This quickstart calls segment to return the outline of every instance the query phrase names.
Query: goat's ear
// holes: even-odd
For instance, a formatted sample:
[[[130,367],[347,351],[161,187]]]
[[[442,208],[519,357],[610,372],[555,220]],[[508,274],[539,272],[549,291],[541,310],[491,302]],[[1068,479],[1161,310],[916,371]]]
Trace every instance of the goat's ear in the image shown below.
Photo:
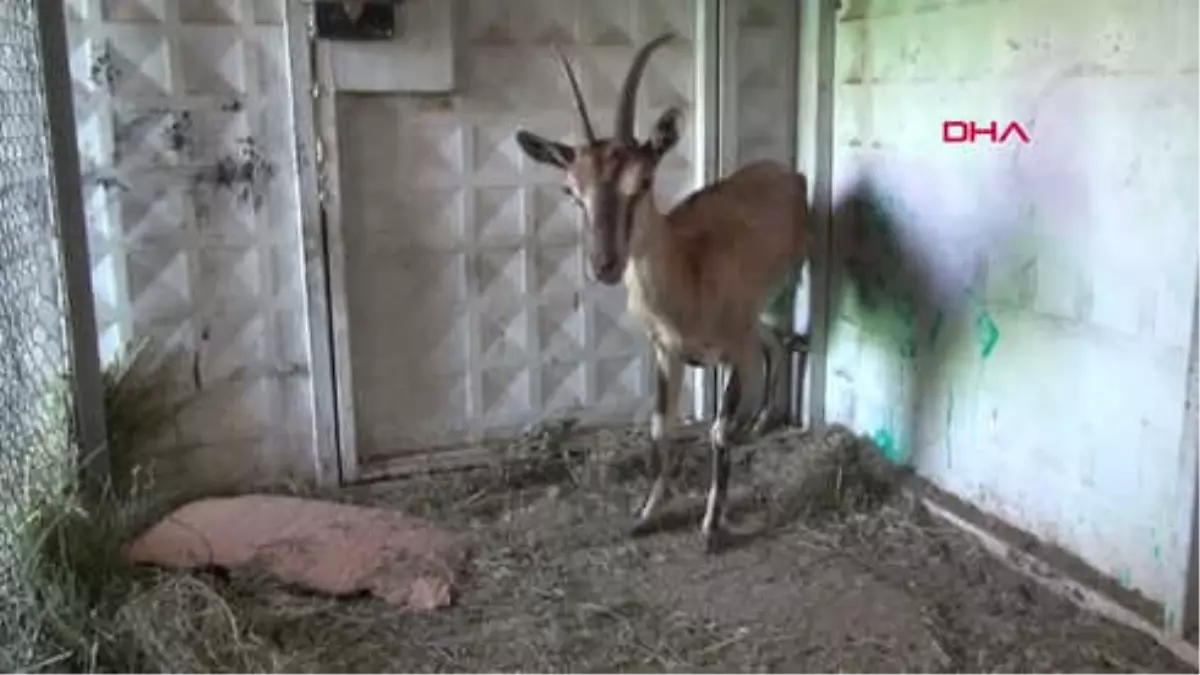
[[[677,144],[681,136],[680,126],[683,115],[682,111],[676,107],[671,107],[662,113],[655,123],[650,137],[646,143],[646,147],[657,161]]]
[[[536,134],[521,129],[516,135],[516,141],[524,153],[531,159],[539,163],[554,166],[560,169],[565,169],[574,162],[575,152],[571,146],[550,140]]]

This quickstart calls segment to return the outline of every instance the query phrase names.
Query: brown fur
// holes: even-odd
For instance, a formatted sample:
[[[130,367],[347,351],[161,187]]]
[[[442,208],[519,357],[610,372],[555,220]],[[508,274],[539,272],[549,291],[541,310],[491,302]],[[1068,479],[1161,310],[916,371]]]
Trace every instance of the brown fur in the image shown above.
[[[656,406],[650,429],[654,444],[650,462],[656,479],[638,515],[633,532],[644,532],[665,495],[673,464],[666,436],[676,417],[684,364],[728,366],[731,375],[720,399],[720,412],[712,427],[711,486],[702,530],[709,550],[716,549],[729,472],[729,436],[750,423],[759,434],[787,417],[783,374],[787,352],[781,339],[758,321],[768,296],[807,255],[806,181],[803,175],[774,162],[756,162],[695,193],[664,215],[655,205],[652,187],[658,164],[679,140],[680,111],[670,108],[660,116],[646,142],[633,137],[634,97],[649,55],[672,37],[666,34],[644,45],[636,54],[621,93],[614,136],[600,139],[592,126],[573,69],[560,53],[587,140],[582,146],[569,146],[522,129],[515,138],[528,158],[562,170],[567,194],[586,212],[590,268],[598,281],[611,286],[624,281],[629,289],[628,310],[642,322],[654,346],[656,365]]]
[[[643,321],[653,340],[691,363],[728,364],[746,340],[756,341],[757,318],[772,291],[806,256],[806,182],[804,176],[773,162],[756,162],[689,196],[664,216],[651,213],[640,214],[631,239],[630,264],[624,276],[629,292],[629,311]]]

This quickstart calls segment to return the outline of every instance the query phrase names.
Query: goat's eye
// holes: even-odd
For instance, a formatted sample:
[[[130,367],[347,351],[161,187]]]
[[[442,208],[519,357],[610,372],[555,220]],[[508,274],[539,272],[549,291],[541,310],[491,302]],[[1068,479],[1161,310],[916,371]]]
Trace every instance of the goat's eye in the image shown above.
[[[651,178],[645,178],[641,180],[640,186],[640,190],[644,192],[651,190],[653,186],[653,182]]]
[[[568,196],[573,196],[572,190],[568,187],[566,186],[562,186],[561,189],[562,193]]]

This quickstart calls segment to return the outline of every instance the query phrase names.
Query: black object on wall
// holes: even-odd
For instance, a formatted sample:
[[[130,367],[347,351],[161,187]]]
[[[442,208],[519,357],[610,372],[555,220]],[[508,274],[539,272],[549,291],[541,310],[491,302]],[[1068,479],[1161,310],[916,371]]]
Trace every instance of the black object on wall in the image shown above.
[[[318,39],[345,41],[376,41],[393,39],[397,31],[397,10],[404,0],[319,0],[314,4],[315,32]]]

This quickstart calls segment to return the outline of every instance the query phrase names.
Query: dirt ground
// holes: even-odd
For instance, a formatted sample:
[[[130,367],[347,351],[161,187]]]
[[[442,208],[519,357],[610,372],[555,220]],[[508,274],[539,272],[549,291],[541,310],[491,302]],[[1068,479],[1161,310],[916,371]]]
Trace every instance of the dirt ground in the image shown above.
[[[642,462],[648,442],[641,431],[543,429],[512,449],[527,460],[520,464],[359,487],[341,496],[351,501],[401,509],[470,532],[474,551],[467,581],[454,608],[428,614],[406,613],[369,598],[336,600],[298,593],[246,575],[211,581],[240,621],[282,660],[273,667],[302,672],[690,671],[915,672],[1195,672],[1148,637],[1084,611],[1006,568],[961,532],[940,523],[893,486],[895,478],[869,444],[838,428],[819,436],[786,430],[738,451],[731,480],[733,547],[716,557],[704,554],[698,530],[708,467],[705,445],[697,433],[679,442],[686,459],[661,531],[635,540],[626,535],[631,512],[648,486]]]

